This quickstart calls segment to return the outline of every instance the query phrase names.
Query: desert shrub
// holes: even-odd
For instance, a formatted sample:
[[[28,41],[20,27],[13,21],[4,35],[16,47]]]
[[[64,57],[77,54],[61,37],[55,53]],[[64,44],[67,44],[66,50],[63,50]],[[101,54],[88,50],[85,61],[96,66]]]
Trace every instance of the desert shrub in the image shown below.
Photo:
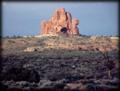
[[[80,57],[86,57],[86,58],[90,56],[93,57],[97,54],[94,52],[81,51],[63,51],[65,52],[61,54],[61,58],[67,58]]]
[[[20,81],[24,81],[22,80],[26,81],[24,80],[31,82],[39,82],[40,78],[39,79],[39,74],[34,70],[30,70],[22,68],[17,68],[13,67],[7,70],[3,73],[2,74],[1,76],[2,80],[9,80]]]
[[[11,39],[9,39],[8,42],[11,43],[15,43],[15,41]]]

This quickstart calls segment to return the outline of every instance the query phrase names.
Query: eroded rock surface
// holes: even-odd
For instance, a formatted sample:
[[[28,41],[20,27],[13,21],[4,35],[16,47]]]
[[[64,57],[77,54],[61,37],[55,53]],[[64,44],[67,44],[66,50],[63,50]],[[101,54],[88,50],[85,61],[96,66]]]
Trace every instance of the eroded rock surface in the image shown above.
[[[50,19],[47,21],[45,21],[45,20],[41,22],[41,34],[49,34],[56,35],[57,33],[57,35],[61,34],[68,35],[79,35],[79,30],[77,26],[79,24],[79,20],[75,18],[76,19],[72,19],[71,13],[70,13],[66,11],[65,10],[64,8],[60,8],[56,10],[51,18],[52,19]]]

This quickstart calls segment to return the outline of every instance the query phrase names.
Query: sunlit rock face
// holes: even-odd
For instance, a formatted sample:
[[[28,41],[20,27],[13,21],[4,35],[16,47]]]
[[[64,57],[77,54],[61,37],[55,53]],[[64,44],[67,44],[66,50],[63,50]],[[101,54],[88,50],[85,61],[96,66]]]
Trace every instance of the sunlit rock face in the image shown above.
[[[75,18],[76,19],[72,19],[71,13],[70,13],[66,11],[65,10],[64,8],[60,8],[56,10],[51,18],[47,21],[43,20],[41,23],[41,32],[42,36],[44,34],[50,34],[55,35],[64,34],[69,36],[70,35],[79,35],[79,33],[80,35],[79,30],[77,26],[79,24],[79,20]]]

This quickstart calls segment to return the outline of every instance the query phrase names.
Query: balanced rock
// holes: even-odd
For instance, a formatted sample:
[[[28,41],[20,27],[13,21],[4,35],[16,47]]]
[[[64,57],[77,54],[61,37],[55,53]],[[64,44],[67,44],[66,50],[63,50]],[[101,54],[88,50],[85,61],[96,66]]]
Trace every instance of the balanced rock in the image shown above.
[[[57,9],[54,13],[50,20],[46,21],[42,21],[41,24],[41,34],[49,34],[56,35],[60,34],[71,35],[79,35],[79,30],[77,26],[79,24],[79,20],[77,19],[72,19],[72,17],[70,13],[65,11],[65,9],[63,8],[59,8],[61,9]]]

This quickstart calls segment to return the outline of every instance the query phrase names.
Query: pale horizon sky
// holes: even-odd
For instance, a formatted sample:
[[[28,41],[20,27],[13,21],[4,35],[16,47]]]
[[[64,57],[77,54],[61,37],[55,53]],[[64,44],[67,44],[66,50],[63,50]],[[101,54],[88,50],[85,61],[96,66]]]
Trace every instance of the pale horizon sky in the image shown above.
[[[7,36],[20,35],[20,36],[25,35],[38,35],[38,34],[40,31],[40,23],[42,20],[46,20],[50,19],[56,9],[63,7],[67,11],[69,11],[72,15],[73,18],[78,18],[80,22],[79,26],[78,27],[81,34],[86,35],[118,35],[118,3],[116,2],[3,2],[2,5],[2,23],[3,27],[2,32],[3,32],[3,36]]]

